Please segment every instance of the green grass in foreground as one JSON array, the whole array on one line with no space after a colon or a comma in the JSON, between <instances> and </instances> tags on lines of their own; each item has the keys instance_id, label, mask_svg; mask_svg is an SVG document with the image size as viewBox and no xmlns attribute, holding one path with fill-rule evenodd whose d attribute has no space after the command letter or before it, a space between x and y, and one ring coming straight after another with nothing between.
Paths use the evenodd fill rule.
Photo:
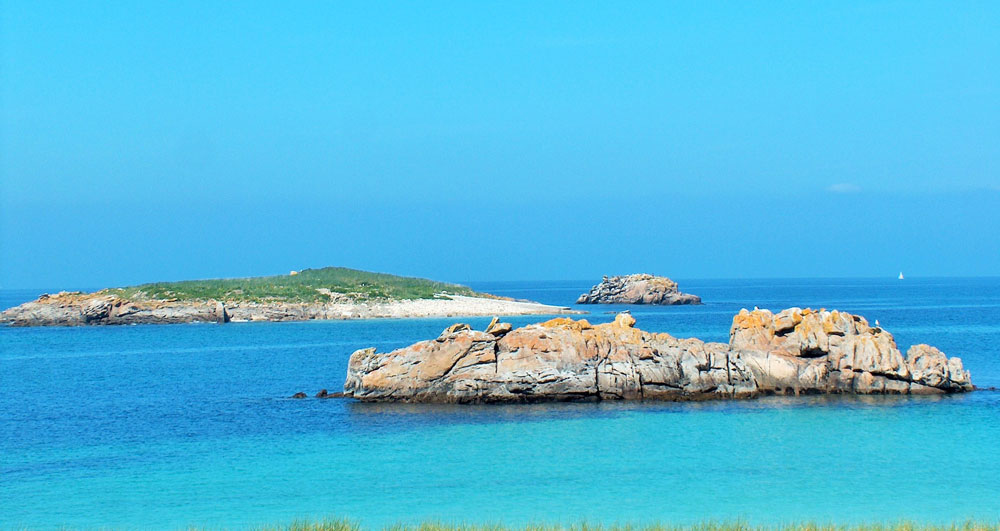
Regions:
<instances>
[{"instance_id":1,"label":"green grass in foreground","mask_svg":"<svg viewBox=\"0 0 1000 531\"><path fill-rule=\"evenodd\" d=\"M991 523L972 521L942 525L930 525L904 521L893 523L842 525L811 523L797 523L774 526L759 526L742 523L719 523L709 522L683 526L664 524L640 525L593 525L584 523L567 526L551 525L532 525L520 527L510 527L502 525L471 525L463 524L453 525L429 522L415 525L397 525L384 527L384 531L993 531L1000 530L1000 521ZM359 531L366 529L353 521L332 519L317 522L305 521L298 521L285 526L268 526L257 528L263 531Z\"/></svg>"},{"instance_id":2,"label":"green grass in foreground","mask_svg":"<svg viewBox=\"0 0 1000 531\"><path fill-rule=\"evenodd\" d=\"M131 300L211 300L249 302L327 302L332 298L328 293L343 295L357 301L378 300L428 299L440 293L459 295L478 295L474 291L465 286L415 278L336 267L327 267L319 269L306 269L295 275L284 275L261 277L200 280L154 283L122 288L114 288L103 291Z\"/></svg>"}]
</instances>

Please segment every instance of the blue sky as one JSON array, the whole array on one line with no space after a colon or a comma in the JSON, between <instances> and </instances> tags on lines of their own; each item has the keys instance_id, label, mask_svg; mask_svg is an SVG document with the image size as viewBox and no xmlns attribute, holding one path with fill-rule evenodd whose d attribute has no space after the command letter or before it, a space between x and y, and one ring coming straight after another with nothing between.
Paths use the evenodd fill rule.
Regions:
<instances>
[{"instance_id":1,"label":"blue sky","mask_svg":"<svg viewBox=\"0 0 1000 531\"><path fill-rule=\"evenodd\" d=\"M96 287L158 280L281 273L290 269L339 265L449 280L586 279L606 274L646 271L678 277L890 276L902 269L912 276L1000 275L1000 2L689 2L376 3L368 2L103 4L2 1L0 144L0 287Z\"/></svg>"}]
</instances>

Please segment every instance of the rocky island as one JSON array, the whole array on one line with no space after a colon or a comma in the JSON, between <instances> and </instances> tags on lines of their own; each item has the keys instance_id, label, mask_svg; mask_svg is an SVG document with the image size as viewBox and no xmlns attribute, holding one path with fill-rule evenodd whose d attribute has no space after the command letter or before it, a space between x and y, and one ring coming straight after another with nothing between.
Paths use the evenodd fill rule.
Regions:
<instances>
[{"instance_id":1,"label":"rocky island","mask_svg":"<svg viewBox=\"0 0 1000 531\"><path fill-rule=\"evenodd\" d=\"M693 400L723 398L747 398L775 394L941 394L973 390L969 374L958 357L949 358L931 345L915 345L903 356L889 332L869 325L864 318L844 312L793 308L774 314L767 310L742 311L733 318L729 344L677 338L665 333L650 333L635 328L635 319L627 313L619 314L612 323L596 325L564 317L515 329L495 319L484 332L462 324L452 325L437 338L383 354L372 348L355 351L350 358L343 395L364 401L468 403L588 400Z\"/></svg>"},{"instance_id":2,"label":"rocky island","mask_svg":"<svg viewBox=\"0 0 1000 531\"><path fill-rule=\"evenodd\" d=\"M343 319L580 313L567 308L517 300L476 292L465 286L422 279L333 267L292 272L277 276L156 283L124 288L105 289L93 293L69 292L42 295L37 299L0 312L0 322L15 326L57 326L207 322L223 323L245 321L296 321L318 319Z\"/></svg>"},{"instance_id":3,"label":"rocky island","mask_svg":"<svg viewBox=\"0 0 1000 531\"><path fill-rule=\"evenodd\" d=\"M646 274L633 274L624 276L603 277L602 282L592 287L589 292L581 295L575 303L580 304L637 304L670 305L701 304L701 297L694 295L681 293L676 282L668 278Z\"/></svg>"}]
</instances>

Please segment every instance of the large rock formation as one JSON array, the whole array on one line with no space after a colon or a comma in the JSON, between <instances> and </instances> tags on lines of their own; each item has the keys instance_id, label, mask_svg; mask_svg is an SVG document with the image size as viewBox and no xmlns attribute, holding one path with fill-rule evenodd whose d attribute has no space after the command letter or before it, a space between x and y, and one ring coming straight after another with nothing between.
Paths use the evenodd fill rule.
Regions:
<instances>
[{"instance_id":1,"label":"large rock formation","mask_svg":"<svg viewBox=\"0 0 1000 531\"><path fill-rule=\"evenodd\" d=\"M647 274L634 274L625 276L604 277L601 283L593 286L589 292L581 295L576 302L580 304L646 304L667 305L702 304L699 296L679 292L677 283L668 278L655 276Z\"/></svg>"},{"instance_id":2,"label":"large rock formation","mask_svg":"<svg viewBox=\"0 0 1000 531\"><path fill-rule=\"evenodd\" d=\"M734 318L730 344L676 338L668 334L647 332L634 328L634 317L620 313L612 323L593 326L585 320L561 318L512 330L491 322L491 332L474 331L466 325L448 327L440 337L387 353L377 353L374 348L358 350L350 358L344 394L365 401L440 402L521 402L567 400L640 399L687 400L714 398L747 398L768 394L835 393L878 394L926 394L968 391L974 388L959 358L949 358L930 345L914 345L904 359L888 331L870 327L863 318L841 312L792 308L775 315L766 310L742 311Z\"/></svg>"},{"instance_id":3,"label":"large rock formation","mask_svg":"<svg viewBox=\"0 0 1000 531\"><path fill-rule=\"evenodd\" d=\"M315 302L183 300L131 300L120 297L109 291L95 293L61 292L53 295L45 294L35 300L0 312L0 322L16 326L56 326L142 324L165 324L199 322L225 323L232 321L297 321L319 319L344 319L464 316L483 315L514 315L580 313L567 308L506 299L450 295L446 298L364 302L341 301Z\"/></svg>"}]
</instances>

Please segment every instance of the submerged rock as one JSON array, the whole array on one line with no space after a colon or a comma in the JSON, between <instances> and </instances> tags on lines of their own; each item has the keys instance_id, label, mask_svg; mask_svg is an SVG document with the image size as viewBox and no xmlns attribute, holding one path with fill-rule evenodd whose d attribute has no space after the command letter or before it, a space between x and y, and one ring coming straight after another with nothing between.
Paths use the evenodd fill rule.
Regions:
<instances>
[{"instance_id":1,"label":"submerged rock","mask_svg":"<svg viewBox=\"0 0 1000 531\"><path fill-rule=\"evenodd\" d=\"M580 304L644 304L667 305L702 304L699 296L679 292L677 283L668 278L655 276L647 274L634 274L625 276L604 277L601 283L592 287L589 292L581 295L576 302Z\"/></svg>"},{"instance_id":2,"label":"submerged rock","mask_svg":"<svg viewBox=\"0 0 1000 531\"><path fill-rule=\"evenodd\" d=\"M694 400L716 398L748 398L768 394L832 393L881 394L911 394L961 392L974 389L959 358L948 358L934 347L915 345L904 359L890 333L869 326L863 318L842 312L793 308L774 315L767 310L741 311L733 320L730 343L709 343L634 329L635 319L630 314L619 314L611 324L591 325L588 321L560 318L507 331L502 336L458 326L435 339L386 353L378 353L372 348L355 351L350 358L343 395L366 401L439 402L516 402L624 399Z\"/></svg>"}]
</instances>

